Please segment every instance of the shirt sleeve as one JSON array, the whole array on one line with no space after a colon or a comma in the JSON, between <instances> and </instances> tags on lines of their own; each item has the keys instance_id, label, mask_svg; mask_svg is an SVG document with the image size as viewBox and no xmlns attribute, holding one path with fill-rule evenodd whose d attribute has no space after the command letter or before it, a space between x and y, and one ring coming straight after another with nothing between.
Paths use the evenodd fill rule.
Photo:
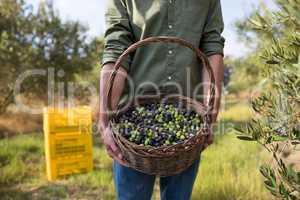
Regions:
<instances>
[{"instance_id":1,"label":"shirt sleeve","mask_svg":"<svg viewBox=\"0 0 300 200\"><path fill-rule=\"evenodd\" d=\"M224 27L221 5L220 0L213 0L211 4L205 24L204 30L200 43L200 49L208 56L214 55L215 54L219 54L224 55L224 46L225 40L223 36L221 35L223 31Z\"/></svg>"},{"instance_id":2,"label":"shirt sleeve","mask_svg":"<svg viewBox=\"0 0 300 200\"><path fill-rule=\"evenodd\" d=\"M123 0L108 0L108 4L107 9L105 16L106 28L104 39L104 48L102 60L102 65L112 62L115 63L120 56L133 42L133 37L132 30L130 24L126 6ZM131 59L129 55L126 60L121 64L125 70L129 71L130 67Z\"/></svg>"}]
</instances>

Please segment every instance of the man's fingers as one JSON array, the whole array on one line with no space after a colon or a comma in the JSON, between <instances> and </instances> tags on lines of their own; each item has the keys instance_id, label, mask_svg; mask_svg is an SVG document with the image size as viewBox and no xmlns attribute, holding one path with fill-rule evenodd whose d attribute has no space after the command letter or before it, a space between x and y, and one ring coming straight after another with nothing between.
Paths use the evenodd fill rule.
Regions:
<instances>
[{"instance_id":1,"label":"man's fingers","mask_svg":"<svg viewBox=\"0 0 300 200\"><path fill-rule=\"evenodd\" d=\"M127 165L123 158L122 157L122 156L119 152L119 155L116 155L115 152L113 152L111 148L107 147L106 149L109 156L114 160L120 163L121 165L126 166L127 166Z\"/></svg>"},{"instance_id":2,"label":"man's fingers","mask_svg":"<svg viewBox=\"0 0 300 200\"><path fill-rule=\"evenodd\" d=\"M120 164L124 166L128 167L127 163L122 159L117 158L113 160L117 161L119 164Z\"/></svg>"},{"instance_id":3,"label":"man's fingers","mask_svg":"<svg viewBox=\"0 0 300 200\"><path fill-rule=\"evenodd\" d=\"M113 159L117 161L121 164L126 166L126 164L123 159L123 157L119 149L119 148L114 141L112 137L112 133L109 127L107 128L106 128L103 134L103 136L104 144L105 144L108 155Z\"/></svg>"},{"instance_id":4,"label":"man's fingers","mask_svg":"<svg viewBox=\"0 0 300 200\"><path fill-rule=\"evenodd\" d=\"M119 154L119 150L114 141L111 141L109 145L109 146L113 152L117 154L118 152Z\"/></svg>"},{"instance_id":5,"label":"man's fingers","mask_svg":"<svg viewBox=\"0 0 300 200\"><path fill-rule=\"evenodd\" d=\"M112 137L112 134L110 129L108 127L105 132L105 140L106 146L110 148L113 154L119 157L119 159L122 159L122 154L121 154L119 149L117 145L115 143Z\"/></svg>"},{"instance_id":6,"label":"man's fingers","mask_svg":"<svg viewBox=\"0 0 300 200\"><path fill-rule=\"evenodd\" d=\"M214 136L211 128L210 131L209 135L207 135L207 138L203 146L204 146L204 150L205 149L209 146L214 142Z\"/></svg>"},{"instance_id":7,"label":"man's fingers","mask_svg":"<svg viewBox=\"0 0 300 200\"><path fill-rule=\"evenodd\" d=\"M114 157L112 150L108 148L106 148L106 150L109 156L113 159Z\"/></svg>"},{"instance_id":8,"label":"man's fingers","mask_svg":"<svg viewBox=\"0 0 300 200\"><path fill-rule=\"evenodd\" d=\"M208 138L207 142L209 145L213 143L214 139L214 136L211 134Z\"/></svg>"},{"instance_id":9,"label":"man's fingers","mask_svg":"<svg viewBox=\"0 0 300 200\"><path fill-rule=\"evenodd\" d=\"M109 143L109 148L110 148L114 155L120 159L122 159L122 155L119 149L115 143L113 142L115 141L111 141L110 145Z\"/></svg>"}]
</instances>

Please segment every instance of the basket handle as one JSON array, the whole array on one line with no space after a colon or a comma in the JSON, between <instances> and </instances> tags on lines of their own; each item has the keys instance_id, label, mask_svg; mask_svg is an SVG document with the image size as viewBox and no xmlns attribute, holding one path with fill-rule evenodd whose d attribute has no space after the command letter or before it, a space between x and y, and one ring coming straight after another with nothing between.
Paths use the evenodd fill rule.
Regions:
<instances>
[{"instance_id":1,"label":"basket handle","mask_svg":"<svg viewBox=\"0 0 300 200\"><path fill-rule=\"evenodd\" d=\"M111 107L111 99L113 84L116 75L123 62L129 54L133 52L140 47L153 43L160 43L158 42L167 43L176 43L191 49L196 54L198 59L202 62L208 73L211 82L210 87L210 95L209 97L207 107L208 105L208 114L209 112L210 114L213 109L215 101L215 89L214 87L215 83L215 79L212 68L207 57L206 57L204 53L202 53L200 49L197 48L190 43L185 40L175 37L170 37L162 36L158 37L150 37L139 41L133 44L126 49L118 59L115 64L114 66L114 70L111 75L108 84L108 88L106 98L107 96L108 110L112 110Z\"/></svg>"}]
</instances>

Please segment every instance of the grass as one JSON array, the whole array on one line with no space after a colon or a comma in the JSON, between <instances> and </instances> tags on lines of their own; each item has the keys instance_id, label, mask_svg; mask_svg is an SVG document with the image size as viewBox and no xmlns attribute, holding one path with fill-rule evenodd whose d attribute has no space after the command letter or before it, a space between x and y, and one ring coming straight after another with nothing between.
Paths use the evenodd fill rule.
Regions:
<instances>
[{"instance_id":1,"label":"grass","mask_svg":"<svg viewBox=\"0 0 300 200\"><path fill-rule=\"evenodd\" d=\"M63 180L58 181L51 183L46 180L45 169L45 163L42 134L31 134L29 135L21 135L6 139L0 140L0 193L1 199L34 199L89 199L110 200L115 199L113 182L111 170L111 161L103 148L99 142L100 139L94 140L94 170L90 173L72 176ZM250 200L255 199L260 200L271 199L264 188L262 178L258 171L259 164L265 159L265 155L261 148L255 143L249 143L237 140L233 134L217 135L216 142L203 153L198 176L195 185L192 198L194 200L202 199L205 200ZM243 120L239 120L241 115L237 115L236 112L248 109L243 104L240 108L234 106L229 110L222 114L222 120L233 123L245 121L249 119L249 113L244 116ZM157 186L155 192L153 199L159 199Z\"/></svg>"},{"instance_id":2,"label":"grass","mask_svg":"<svg viewBox=\"0 0 300 200\"><path fill-rule=\"evenodd\" d=\"M220 139L206 151L202 154L202 160L199 172L193 194L193 199L196 200L200 199L211 200L251 200L255 199L257 200L270 199L263 185L263 181L258 169L263 159L266 156L259 146L255 143L246 143L237 139L231 134L229 134L224 136Z\"/></svg>"},{"instance_id":3,"label":"grass","mask_svg":"<svg viewBox=\"0 0 300 200\"><path fill-rule=\"evenodd\" d=\"M247 103L239 103L241 104L236 104L232 106L229 107L231 108L224 110L226 111L222 111L219 116L222 121L233 122L240 122L242 123L248 121L252 114L252 110L251 109Z\"/></svg>"},{"instance_id":4,"label":"grass","mask_svg":"<svg viewBox=\"0 0 300 200\"><path fill-rule=\"evenodd\" d=\"M44 144L42 134L32 134L30 135L22 135L7 139L0 140L0 191L1 199L53 199L54 197L60 199L114 199L113 190L113 184L111 170L111 161L101 146L96 143L93 150L94 156L94 171L89 173L69 177L69 178L52 183L47 182L45 172L45 160L43 146Z\"/></svg>"}]
</instances>

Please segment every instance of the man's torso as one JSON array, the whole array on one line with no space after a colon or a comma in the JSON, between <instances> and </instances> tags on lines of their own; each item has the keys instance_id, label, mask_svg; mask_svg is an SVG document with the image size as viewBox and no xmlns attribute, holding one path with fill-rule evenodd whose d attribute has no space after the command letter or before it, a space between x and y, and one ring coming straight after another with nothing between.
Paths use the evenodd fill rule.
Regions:
<instances>
[{"instance_id":1,"label":"man's torso","mask_svg":"<svg viewBox=\"0 0 300 200\"><path fill-rule=\"evenodd\" d=\"M153 36L167 36L178 37L187 41L197 47L199 47L209 8L210 1L206 0L143 0L125 0L124 2L127 8L127 12L134 37L136 41ZM169 44L155 44L146 46L138 49L132 58L131 69L129 73L137 90L136 92L141 93L153 89L152 82L159 87L165 86L174 88L176 84L181 87L184 94L190 96L194 89L201 81L201 65L197 60L195 55L191 50L176 44Z\"/></svg>"}]
</instances>

